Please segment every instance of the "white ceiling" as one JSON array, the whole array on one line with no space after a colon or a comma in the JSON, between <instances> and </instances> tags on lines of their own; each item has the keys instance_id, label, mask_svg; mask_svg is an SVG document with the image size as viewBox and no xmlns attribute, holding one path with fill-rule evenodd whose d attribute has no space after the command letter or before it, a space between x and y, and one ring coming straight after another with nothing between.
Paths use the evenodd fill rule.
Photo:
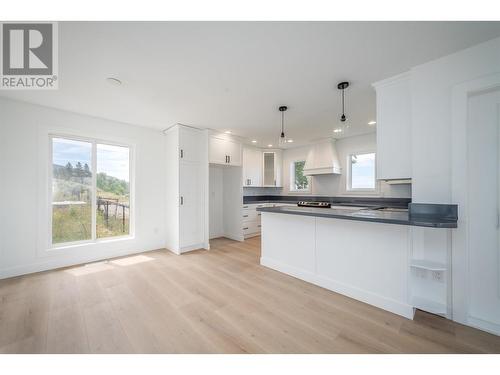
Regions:
<instances>
[{"instance_id":1,"label":"white ceiling","mask_svg":"<svg viewBox=\"0 0 500 375\"><path fill-rule=\"evenodd\" d=\"M236 135L258 140L261 145L276 144L280 123L279 105L288 105L286 120L287 135L295 140L294 145L333 135L332 130L339 126L340 96L336 86L339 81L346 80L352 82L345 96L350 128L344 136L376 131L366 123L375 118L375 98L371 83L405 71L412 67L500 35L500 22L155 22L86 22L64 22L59 24L59 91L3 91L1 95L30 102L138 125L163 129L176 122L201 127L232 131ZM120 87L105 82L105 77L116 77L124 82Z\"/></svg>"}]
</instances>

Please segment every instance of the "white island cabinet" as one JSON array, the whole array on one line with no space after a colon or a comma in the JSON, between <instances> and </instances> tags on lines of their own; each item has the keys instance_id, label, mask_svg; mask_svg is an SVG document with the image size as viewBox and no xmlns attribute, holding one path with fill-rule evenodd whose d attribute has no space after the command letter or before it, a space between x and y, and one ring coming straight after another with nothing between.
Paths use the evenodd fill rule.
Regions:
<instances>
[{"instance_id":1,"label":"white island cabinet","mask_svg":"<svg viewBox=\"0 0 500 375\"><path fill-rule=\"evenodd\" d=\"M408 280L409 268L409 246L410 226L378 223L267 212L262 212L262 243L261 264L268 267L339 293L411 319L413 318L414 308L409 302Z\"/></svg>"}]
</instances>

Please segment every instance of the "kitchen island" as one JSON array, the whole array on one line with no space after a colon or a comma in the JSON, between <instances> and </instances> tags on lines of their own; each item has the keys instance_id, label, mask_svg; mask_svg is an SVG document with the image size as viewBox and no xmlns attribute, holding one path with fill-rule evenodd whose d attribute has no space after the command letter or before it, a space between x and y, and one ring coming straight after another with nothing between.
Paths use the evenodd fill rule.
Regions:
<instances>
[{"instance_id":1,"label":"kitchen island","mask_svg":"<svg viewBox=\"0 0 500 375\"><path fill-rule=\"evenodd\" d=\"M411 240L413 227L418 226L430 227L435 231L447 231L456 226L456 206L448 205L426 205L410 204L410 212L395 212L354 208L331 209L302 207L265 207L257 209L262 213L262 243L261 264L265 266L411 319L413 318L415 305L410 297Z\"/></svg>"}]
</instances>

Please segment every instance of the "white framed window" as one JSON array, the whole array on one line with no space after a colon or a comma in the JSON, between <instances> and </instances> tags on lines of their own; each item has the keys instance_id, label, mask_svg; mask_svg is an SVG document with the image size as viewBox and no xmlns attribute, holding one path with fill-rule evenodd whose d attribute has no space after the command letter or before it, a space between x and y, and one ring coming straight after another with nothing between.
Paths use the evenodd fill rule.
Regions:
<instances>
[{"instance_id":1,"label":"white framed window","mask_svg":"<svg viewBox=\"0 0 500 375\"><path fill-rule=\"evenodd\" d=\"M348 156L347 165L348 169L347 182L347 191L356 192L356 191L363 192L377 192L376 173L376 165L375 161L376 155L373 151L370 153L353 153Z\"/></svg>"},{"instance_id":2,"label":"white framed window","mask_svg":"<svg viewBox=\"0 0 500 375\"><path fill-rule=\"evenodd\" d=\"M292 192L311 192L311 184L310 177L304 176L303 172L305 164L305 160L298 160L290 163L290 186L289 190Z\"/></svg>"},{"instance_id":3,"label":"white framed window","mask_svg":"<svg viewBox=\"0 0 500 375\"><path fill-rule=\"evenodd\" d=\"M131 191L131 150L130 146L90 139L53 135L50 135L49 190L49 223L50 243L53 248L80 243L93 242L103 239L131 236L131 204L132 200Z\"/></svg>"}]
</instances>

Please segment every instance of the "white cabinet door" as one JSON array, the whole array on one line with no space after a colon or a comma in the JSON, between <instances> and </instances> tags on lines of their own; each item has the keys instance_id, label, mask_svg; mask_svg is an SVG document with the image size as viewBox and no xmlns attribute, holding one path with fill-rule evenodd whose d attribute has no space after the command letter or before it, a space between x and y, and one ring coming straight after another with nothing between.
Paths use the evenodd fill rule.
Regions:
<instances>
[{"instance_id":1,"label":"white cabinet door","mask_svg":"<svg viewBox=\"0 0 500 375\"><path fill-rule=\"evenodd\" d=\"M242 147L241 143L232 141L230 140L226 140L226 146L225 144L226 149L226 153L229 159L228 160L230 165L235 166L241 166L242 164Z\"/></svg>"},{"instance_id":2,"label":"white cabinet door","mask_svg":"<svg viewBox=\"0 0 500 375\"><path fill-rule=\"evenodd\" d=\"M276 150L274 151L263 151L263 161L262 163L263 167L263 187L282 187L282 154L281 150Z\"/></svg>"},{"instance_id":3,"label":"white cabinet door","mask_svg":"<svg viewBox=\"0 0 500 375\"><path fill-rule=\"evenodd\" d=\"M228 164L226 140L212 136L209 139L209 162L216 164Z\"/></svg>"},{"instance_id":4,"label":"white cabinet door","mask_svg":"<svg viewBox=\"0 0 500 375\"><path fill-rule=\"evenodd\" d=\"M282 166L283 162L282 151L280 150L276 150L275 153L275 186L278 187L282 187Z\"/></svg>"},{"instance_id":5,"label":"white cabinet door","mask_svg":"<svg viewBox=\"0 0 500 375\"><path fill-rule=\"evenodd\" d=\"M276 186L275 171L275 162L276 156L275 152L263 152L263 187L272 187Z\"/></svg>"},{"instance_id":6,"label":"white cabinet door","mask_svg":"<svg viewBox=\"0 0 500 375\"><path fill-rule=\"evenodd\" d=\"M179 156L181 161L198 162L202 162L202 152L205 148L203 146L203 137L200 130L187 127L183 126L179 126L179 150L180 154Z\"/></svg>"},{"instance_id":7,"label":"white cabinet door","mask_svg":"<svg viewBox=\"0 0 500 375\"><path fill-rule=\"evenodd\" d=\"M180 217L180 223L179 227L180 233L180 245L181 249L187 247L199 245L203 243L204 232L203 227L202 202L201 198L202 194L201 189L202 184L201 177L201 164L195 163L185 163L181 162L179 171L180 183L179 211Z\"/></svg>"},{"instance_id":8,"label":"white cabinet door","mask_svg":"<svg viewBox=\"0 0 500 375\"><path fill-rule=\"evenodd\" d=\"M377 169L377 179L404 179L412 177L411 158L411 97L409 75L402 75L391 79L374 84L376 89L377 111L377 130L376 134L377 142L377 153L376 157Z\"/></svg>"},{"instance_id":9,"label":"white cabinet door","mask_svg":"<svg viewBox=\"0 0 500 375\"><path fill-rule=\"evenodd\" d=\"M247 147L243 147L243 158L242 162L243 168L243 186L248 187L258 187L262 186L262 151L259 149Z\"/></svg>"},{"instance_id":10,"label":"white cabinet door","mask_svg":"<svg viewBox=\"0 0 500 375\"><path fill-rule=\"evenodd\" d=\"M227 139L219 138L215 136L211 136L209 140L209 162L211 163L227 165L238 166L242 166L242 147L241 143Z\"/></svg>"}]
</instances>

